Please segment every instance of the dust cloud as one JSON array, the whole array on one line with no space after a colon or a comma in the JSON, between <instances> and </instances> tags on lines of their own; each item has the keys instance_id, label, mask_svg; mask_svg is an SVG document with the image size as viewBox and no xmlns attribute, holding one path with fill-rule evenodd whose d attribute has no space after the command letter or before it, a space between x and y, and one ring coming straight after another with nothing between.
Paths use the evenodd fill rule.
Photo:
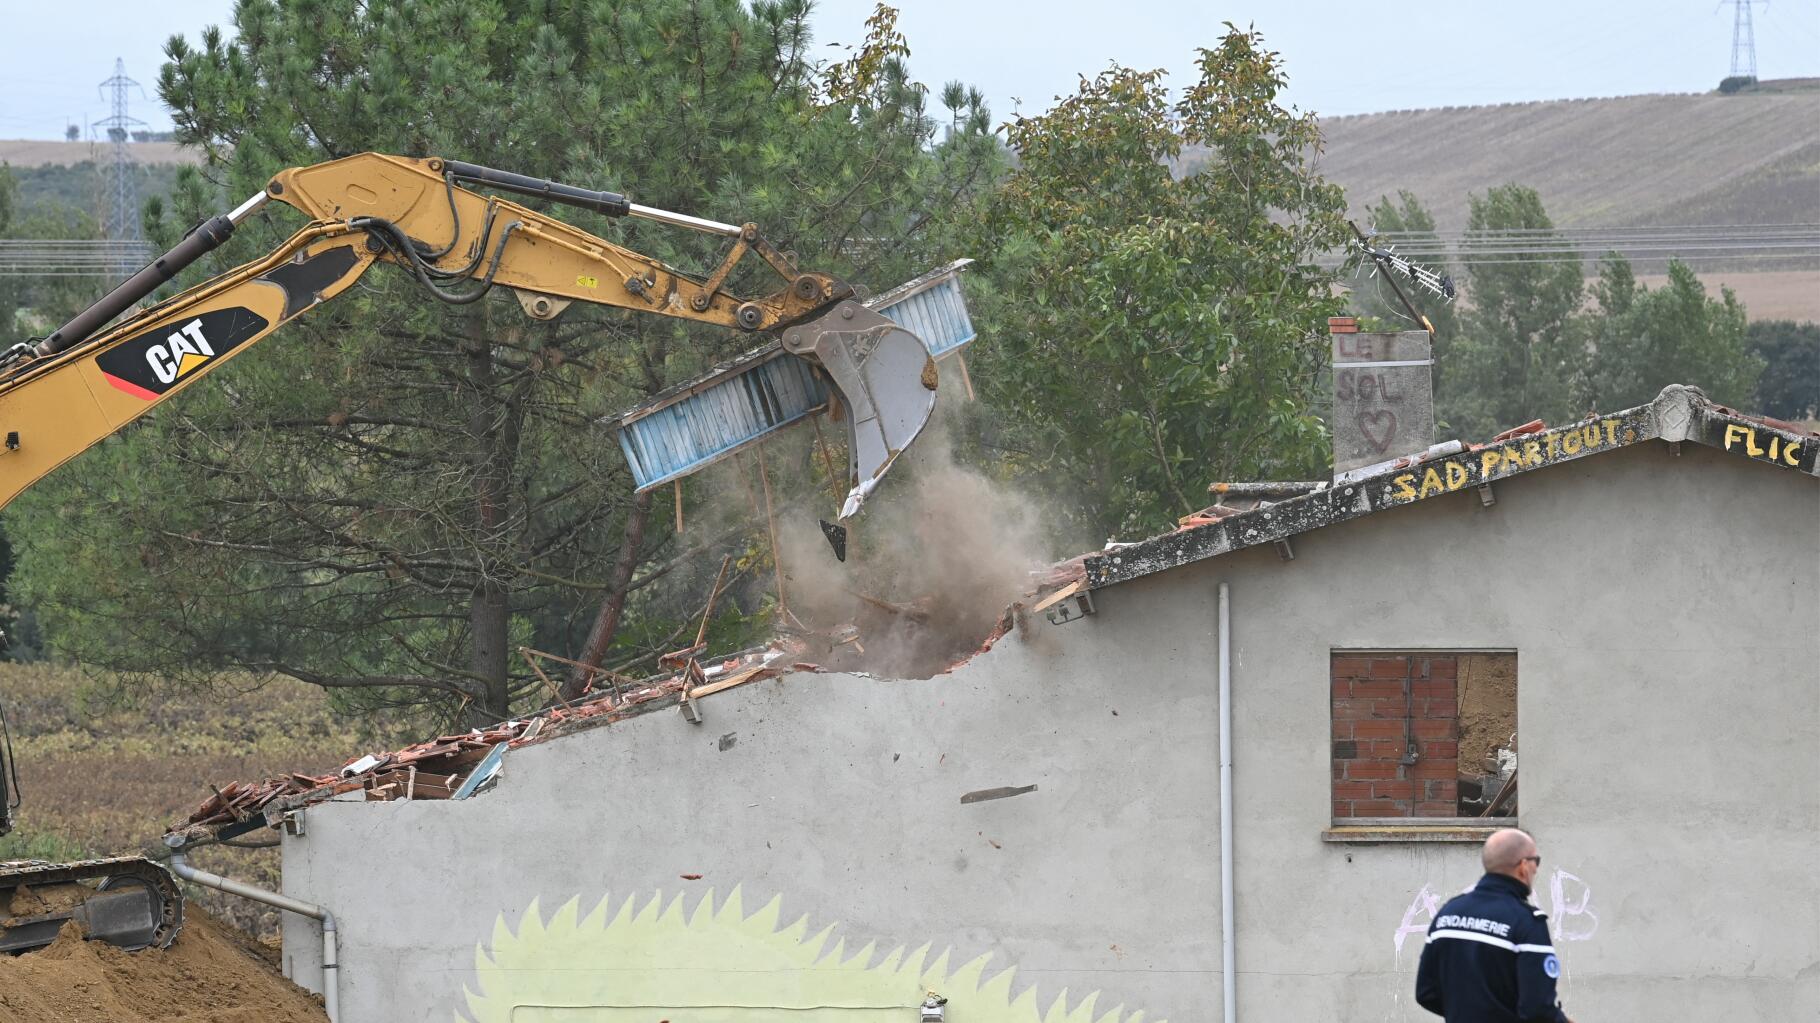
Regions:
<instances>
[{"instance_id":1,"label":"dust cloud","mask_svg":"<svg viewBox=\"0 0 1820 1023\"><path fill-rule=\"evenodd\" d=\"M1036 502L960 461L955 451L956 420L938 405L936 418L897 463L849 527L847 561L838 562L813 515L793 515L778 521L778 545L789 615L778 615L783 632L800 623L816 662L831 669L860 670L894 677L925 678L947 670L979 649L1010 604L1025 593L1051 560Z\"/></svg>"}]
</instances>

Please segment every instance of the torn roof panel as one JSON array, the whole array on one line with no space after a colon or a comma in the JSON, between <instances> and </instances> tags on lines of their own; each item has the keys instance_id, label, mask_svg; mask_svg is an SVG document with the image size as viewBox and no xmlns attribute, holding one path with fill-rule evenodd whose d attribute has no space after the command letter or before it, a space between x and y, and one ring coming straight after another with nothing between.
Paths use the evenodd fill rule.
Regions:
<instances>
[{"instance_id":1,"label":"torn roof panel","mask_svg":"<svg viewBox=\"0 0 1820 1023\"><path fill-rule=\"evenodd\" d=\"M1708 401L1697 388L1671 384L1650 404L1552 429L1536 421L1506 432L1482 445L1439 444L1425 456L1412 456L1370 476L1326 486L1302 496L1238 512L1220 505L1184 519L1182 529L1138 543L1121 545L1086 558L1087 581L1091 589L1111 586L1241 549L1274 542L1337 523L1655 439L1671 442L1693 441L1742 457L1815 476L1820 434L1777 420L1745 415Z\"/></svg>"},{"instance_id":2,"label":"torn roof panel","mask_svg":"<svg viewBox=\"0 0 1820 1023\"><path fill-rule=\"evenodd\" d=\"M639 492L643 492L692 474L826 407L830 395L826 377L809 362L789 353L774 342L726 361L691 381L672 387L608 421L618 426L618 439ZM936 359L969 344L976 336L959 282L959 272L973 261L964 259L937 268L863 303L917 335Z\"/></svg>"}]
</instances>

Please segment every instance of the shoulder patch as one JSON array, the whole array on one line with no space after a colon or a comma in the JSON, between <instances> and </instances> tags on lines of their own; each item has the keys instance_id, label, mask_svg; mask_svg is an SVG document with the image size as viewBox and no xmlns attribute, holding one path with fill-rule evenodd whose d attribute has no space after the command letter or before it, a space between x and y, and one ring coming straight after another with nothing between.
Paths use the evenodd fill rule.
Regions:
<instances>
[{"instance_id":1,"label":"shoulder patch","mask_svg":"<svg viewBox=\"0 0 1820 1023\"><path fill-rule=\"evenodd\" d=\"M1548 915L1545 911L1539 908L1534 908L1532 911L1534 916L1546 919Z\"/></svg>"},{"instance_id":2,"label":"shoulder patch","mask_svg":"<svg viewBox=\"0 0 1820 1023\"><path fill-rule=\"evenodd\" d=\"M1546 975L1552 979L1559 977L1560 971L1560 964L1557 956L1550 954L1543 960L1543 968Z\"/></svg>"}]
</instances>

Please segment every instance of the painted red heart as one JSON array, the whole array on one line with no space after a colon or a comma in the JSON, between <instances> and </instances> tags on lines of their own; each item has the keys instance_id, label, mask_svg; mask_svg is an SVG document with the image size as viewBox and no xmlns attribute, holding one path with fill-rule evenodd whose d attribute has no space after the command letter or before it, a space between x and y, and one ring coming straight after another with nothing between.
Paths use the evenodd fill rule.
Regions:
<instances>
[{"instance_id":1,"label":"painted red heart","mask_svg":"<svg viewBox=\"0 0 1820 1023\"><path fill-rule=\"evenodd\" d=\"M1356 417L1356 422L1364 438L1379 453L1386 452L1396 437L1398 422L1396 415L1388 410L1360 411ZM1381 430L1382 438L1374 434L1374 426Z\"/></svg>"}]
</instances>

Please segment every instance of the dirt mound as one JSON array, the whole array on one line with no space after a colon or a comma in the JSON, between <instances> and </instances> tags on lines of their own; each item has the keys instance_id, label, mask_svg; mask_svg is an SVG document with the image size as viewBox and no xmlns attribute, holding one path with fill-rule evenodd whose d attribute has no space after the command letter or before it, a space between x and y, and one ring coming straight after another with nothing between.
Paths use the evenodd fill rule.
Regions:
<instances>
[{"instance_id":1,"label":"dirt mound","mask_svg":"<svg viewBox=\"0 0 1820 1023\"><path fill-rule=\"evenodd\" d=\"M316 998L282 977L255 939L215 921L192 904L186 908L186 923L171 949L126 952L103 943L83 941L73 924L67 926L51 946L16 957L0 956L0 1019L52 1023L323 1023L328 1019Z\"/></svg>"}]
</instances>

